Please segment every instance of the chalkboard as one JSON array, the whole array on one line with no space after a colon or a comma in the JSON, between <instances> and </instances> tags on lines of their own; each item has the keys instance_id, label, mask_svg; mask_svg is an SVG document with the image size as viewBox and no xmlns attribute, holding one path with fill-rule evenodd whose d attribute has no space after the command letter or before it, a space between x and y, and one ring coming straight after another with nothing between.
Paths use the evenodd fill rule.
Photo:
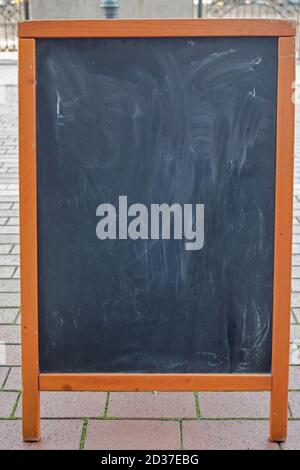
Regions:
<instances>
[{"instance_id":1,"label":"chalkboard","mask_svg":"<svg viewBox=\"0 0 300 470\"><path fill-rule=\"evenodd\" d=\"M36 40L37 106L37 155L39 363L41 372L232 373L265 373L271 370L272 309L273 299L276 92L277 82L277 38L246 38L175 38L74 39L40 39ZM184 207L193 207L191 230L196 228L195 212L198 206L204 236L194 246L183 237L175 236L175 213L170 218L171 237L163 237L161 229L151 238L152 218L143 219L143 237L136 239L120 235L113 225L110 238L100 240L98 230L105 204L115 210L118 227L126 212L120 207L125 201L129 209L134 204L143 205L149 213L154 204L176 205L184 218ZM128 215L128 225L135 218Z\"/></svg>"}]
</instances>

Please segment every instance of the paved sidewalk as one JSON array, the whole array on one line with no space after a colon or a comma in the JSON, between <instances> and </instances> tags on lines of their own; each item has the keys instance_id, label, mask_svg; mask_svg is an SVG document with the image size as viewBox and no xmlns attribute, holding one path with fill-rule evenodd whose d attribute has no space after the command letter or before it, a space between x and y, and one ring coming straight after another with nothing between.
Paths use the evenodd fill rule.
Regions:
<instances>
[{"instance_id":1,"label":"paved sidewalk","mask_svg":"<svg viewBox=\"0 0 300 470\"><path fill-rule=\"evenodd\" d=\"M42 392L41 414L42 418L42 442L35 444L23 444L21 437L21 407L19 301L19 256L17 108L16 66L0 64L0 94L1 83L5 82L5 102L0 100L0 339L6 343L7 355L7 365L0 368L0 449L202 449L300 449L300 134L300 108L297 117L298 129L296 147L294 217L292 322L289 409L290 419L288 441L280 445L268 441L269 393L232 393L108 393Z\"/></svg>"}]
</instances>

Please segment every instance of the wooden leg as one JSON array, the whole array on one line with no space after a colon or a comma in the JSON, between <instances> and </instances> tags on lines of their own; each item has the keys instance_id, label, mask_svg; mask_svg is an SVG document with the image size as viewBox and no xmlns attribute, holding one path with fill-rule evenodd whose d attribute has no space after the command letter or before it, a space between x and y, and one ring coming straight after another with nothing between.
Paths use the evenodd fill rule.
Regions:
<instances>
[{"instance_id":1,"label":"wooden leg","mask_svg":"<svg viewBox=\"0 0 300 470\"><path fill-rule=\"evenodd\" d=\"M38 340L38 284L37 261L37 222L36 181L36 91L35 40L31 39L19 39L19 163L20 185L20 256L21 278L21 321L22 355L23 400L23 438L27 441L37 441L40 437L39 371Z\"/></svg>"},{"instance_id":2,"label":"wooden leg","mask_svg":"<svg viewBox=\"0 0 300 470\"><path fill-rule=\"evenodd\" d=\"M270 441L285 441L287 434L288 404L288 379L290 332L290 305L291 283L292 238L293 200L293 172L294 150L294 102L293 97L295 74L295 37L280 37L278 41L278 80L276 158L276 184L275 209L274 270L273 311L272 371L271 403L270 418Z\"/></svg>"},{"instance_id":3,"label":"wooden leg","mask_svg":"<svg viewBox=\"0 0 300 470\"><path fill-rule=\"evenodd\" d=\"M23 440L31 442L38 441L40 440L40 392L38 388L38 376L36 376L36 380L26 380L23 386L22 401L22 422Z\"/></svg>"},{"instance_id":4,"label":"wooden leg","mask_svg":"<svg viewBox=\"0 0 300 470\"><path fill-rule=\"evenodd\" d=\"M270 440L280 442L285 441L287 436L288 418L288 389L287 384L283 386L282 381L281 384L277 384L277 388L276 386L271 392L270 422Z\"/></svg>"}]
</instances>

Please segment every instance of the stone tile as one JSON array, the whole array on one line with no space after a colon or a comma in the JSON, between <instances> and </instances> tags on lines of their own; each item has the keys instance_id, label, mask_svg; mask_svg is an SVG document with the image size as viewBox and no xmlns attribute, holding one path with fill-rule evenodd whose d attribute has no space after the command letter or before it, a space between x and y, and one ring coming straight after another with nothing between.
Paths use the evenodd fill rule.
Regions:
<instances>
[{"instance_id":1,"label":"stone tile","mask_svg":"<svg viewBox=\"0 0 300 470\"><path fill-rule=\"evenodd\" d=\"M300 279L292 279L292 290L295 292L300 292ZM299 247L299 252L300 250L300 244L296 244L298 245L293 245L293 247L295 246Z\"/></svg>"},{"instance_id":2,"label":"stone tile","mask_svg":"<svg viewBox=\"0 0 300 470\"><path fill-rule=\"evenodd\" d=\"M289 392L289 403L293 418L300 418L300 392Z\"/></svg>"},{"instance_id":3,"label":"stone tile","mask_svg":"<svg viewBox=\"0 0 300 470\"><path fill-rule=\"evenodd\" d=\"M20 254L20 245L15 245L12 250L11 253L14 254Z\"/></svg>"},{"instance_id":4,"label":"stone tile","mask_svg":"<svg viewBox=\"0 0 300 470\"><path fill-rule=\"evenodd\" d=\"M293 263L291 263L295 266L299 266L300 264L300 255L294 255L293 258ZM299 226L299 223L298 224ZM299 231L298 232L299 234Z\"/></svg>"},{"instance_id":5,"label":"stone tile","mask_svg":"<svg viewBox=\"0 0 300 470\"><path fill-rule=\"evenodd\" d=\"M20 259L19 255L0 255L0 265L3 266L15 266L20 264ZM9 227L2 227L2 230L6 229ZM10 229L12 228L11 226Z\"/></svg>"},{"instance_id":6,"label":"stone tile","mask_svg":"<svg viewBox=\"0 0 300 470\"><path fill-rule=\"evenodd\" d=\"M294 225L293 228L293 233L295 234L299 234L300 232L300 227L296 225Z\"/></svg>"},{"instance_id":7,"label":"stone tile","mask_svg":"<svg viewBox=\"0 0 300 470\"><path fill-rule=\"evenodd\" d=\"M0 194L0 200L2 200L4 202L11 202L9 203L18 202L19 200L19 196L17 194L13 195L13 194L6 195Z\"/></svg>"},{"instance_id":8,"label":"stone tile","mask_svg":"<svg viewBox=\"0 0 300 470\"><path fill-rule=\"evenodd\" d=\"M20 344L20 326L18 325L0 325L0 341L1 341L7 344Z\"/></svg>"},{"instance_id":9,"label":"stone tile","mask_svg":"<svg viewBox=\"0 0 300 470\"><path fill-rule=\"evenodd\" d=\"M294 308L293 311L295 317L298 324L299 323L300 325L300 308Z\"/></svg>"},{"instance_id":10,"label":"stone tile","mask_svg":"<svg viewBox=\"0 0 300 470\"><path fill-rule=\"evenodd\" d=\"M10 266L0 266L0 278L5 279L7 279L11 278L15 270L15 268Z\"/></svg>"},{"instance_id":11,"label":"stone tile","mask_svg":"<svg viewBox=\"0 0 300 470\"><path fill-rule=\"evenodd\" d=\"M107 396L107 392L41 392L41 418L74 418L95 417L99 417L103 416L105 408ZM16 417L21 417L22 412L21 410L22 404L20 399L16 412Z\"/></svg>"},{"instance_id":12,"label":"stone tile","mask_svg":"<svg viewBox=\"0 0 300 470\"><path fill-rule=\"evenodd\" d=\"M291 336L291 340L292 342L299 341L300 343L300 325L296 325L294 324L292 325L291 326L291 332L290 330Z\"/></svg>"},{"instance_id":13,"label":"stone tile","mask_svg":"<svg viewBox=\"0 0 300 470\"><path fill-rule=\"evenodd\" d=\"M79 449L80 440L82 428L82 420L72 420L41 420L41 434L42 438L40 442L34 443L24 443L22 439L21 421L0 421L0 449L19 450L74 450Z\"/></svg>"},{"instance_id":14,"label":"stone tile","mask_svg":"<svg viewBox=\"0 0 300 470\"><path fill-rule=\"evenodd\" d=\"M88 424L86 439L85 444L85 449L133 450L164 450L171 449L173 450L180 449L180 430L179 423L174 421L128 420L90 420Z\"/></svg>"},{"instance_id":15,"label":"stone tile","mask_svg":"<svg viewBox=\"0 0 300 470\"><path fill-rule=\"evenodd\" d=\"M295 315L293 311L293 309L291 309L291 313L290 320L291 325L296 324L297 324L296 316Z\"/></svg>"},{"instance_id":16,"label":"stone tile","mask_svg":"<svg viewBox=\"0 0 300 470\"><path fill-rule=\"evenodd\" d=\"M297 389L295 390L300 390L300 366L294 366L289 368L289 388L290 390Z\"/></svg>"},{"instance_id":17,"label":"stone tile","mask_svg":"<svg viewBox=\"0 0 300 470\"><path fill-rule=\"evenodd\" d=\"M20 367L12 367L10 371L6 382L4 388L4 390L21 390L22 386L21 369Z\"/></svg>"},{"instance_id":18,"label":"stone tile","mask_svg":"<svg viewBox=\"0 0 300 470\"><path fill-rule=\"evenodd\" d=\"M18 392L14 392L0 391L0 417L3 418L8 418L10 417L17 400L18 396Z\"/></svg>"},{"instance_id":19,"label":"stone tile","mask_svg":"<svg viewBox=\"0 0 300 470\"><path fill-rule=\"evenodd\" d=\"M298 267L292 267L292 278L295 279L299 279L300 277L300 268ZM300 242L300 237L298 234L297 238L299 239L298 241Z\"/></svg>"},{"instance_id":20,"label":"stone tile","mask_svg":"<svg viewBox=\"0 0 300 470\"><path fill-rule=\"evenodd\" d=\"M294 308L300 307L300 293L294 293L293 291L291 298L291 306Z\"/></svg>"},{"instance_id":21,"label":"stone tile","mask_svg":"<svg viewBox=\"0 0 300 470\"><path fill-rule=\"evenodd\" d=\"M20 366L21 364L21 349L20 345L7 345L6 348L6 365L13 366Z\"/></svg>"},{"instance_id":22,"label":"stone tile","mask_svg":"<svg viewBox=\"0 0 300 470\"><path fill-rule=\"evenodd\" d=\"M264 421L254 420L203 420L199 421L183 421L183 447L187 450L274 450L279 449L278 443L271 443L268 438L269 432L269 423Z\"/></svg>"},{"instance_id":23,"label":"stone tile","mask_svg":"<svg viewBox=\"0 0 300 470\"><path fill-rule=\"evenodd\" d=\"M290 346L290 365L300 365L300 342L292 342Z\"/></svg>"},{"instance_id":24,"label":"stone tile","mask_svg":"<svg viewBox=\"0 0 300 470\"><path fill-rule=\"evenodd\" d=\"M115 417L138 418L168 418L191 417L196 417L195 399L193 393L163 393L153 393L149 392L143 393L123 393L111 393L110 396L108 408L108 416Z\"/></svg>"},{"instance_id":25,"label":"stone tile","mask_svg":"<svg viewBox=\"0 0 300 470\"><path fill-rule=\"evenodd\" d=\"M5 380L7 376L9 369L8 367L4 366L0 366L0 388L2 388Z\"/></svg>"},{"instance_id":26,"label":"stone tile","mask_svg":"<svg viewBox=\"0 0 300 470\"><path fill-rule=\"evenodd\" d=\"M0 210L0 217L18 217L18 211L10 210L1 210L1 207ZM296 244L292 247L296 250L298 249L293 247L296 247L300 247L300 244ZM299 252L300 254L300 250L299 248Z\"/></svg>"},{"instance_id":27,"label":"stone tile","mask_svg":"<svg viewBox=\"0 0 300 470\"><path fill-rule=\"evenodd\" d=\"M285 442L281 443L281 448L285 450L299 450L300 448L300 421L289 421L288 432L287 440Z\"/></svg>"},{"instance_id":28,"label":"stone tile","mask_svg":"<svg viewBox=\"0 0 300 470\"><path fill-rule=\"evenodd\" d=\"M202 417L207 418L269 418L269 392L200 392L199 396L200 412Z\"/></svg>"},{"instance_id":29,"label":"stone tile","mask_svg":"<svg viewBox=\"0 0 300 470\"><path fill-rule=\"evenodd\" d=\"M6 244L4 245L0 245L0 254L8 254L12 248L12 245Z\"/></svg>"},{"instance_id":30,"label":"stone tile","mask_svg":"<svg viewBox=\"0 0 300 470\"><path fill-rule=\"evenodd\" d=\"M22 438L22 425L21 421L9 420L0 420L0 450L17 450L29 448L30 444L23 443Z\"/></svg>"},{"instance_id":31,"label":"stone tile","mask_svg":"<svg viewBox=\"0 0 300 470\"><path fill-rule=\"evenodd\" d=\"M5 234L6 235L0 234L0 244L15 244L19 243L19 235Z\"/></svg>"},{"instance_id":32,"label":"stone tile","mask_svg":"<svg viewBox=\"0 0 300 470\"><path fill-rule=\"evenodd\" d=\"M1 293L0 300L0 307L19 307L20 305L20 297L19 293Z\"/></svg>"},{"instance_id":33,"label":"stone tile","mask_svg":"<svg viewBox=\"0 0 300 470\"><path fill-rule=\"evenodd\" d=\"M0 234L5 234L3 235L10 234L18 234L19 232L19 227L15 226L11 226L5 225L7 226L1 226L0 224ZM2 195L1 194L1 190L0 193L0 200ZM2 262L0 259L0 264L2 264Z\"/></svg>"},{"instance_id":34,"label":"stone tile","mask_svg":"<svg viewBox=\"0 0 300 470\"><path fill-rule=\"evenodd\" d=\"M13 276L14 279L20 279L20 268L18 267L15 272Z\"/></svg>"},{"instance_id":35,"label":"stone tile","mask_svg":"<svg viewBox=\"0 0 300 470\"><path fill-rule=\"evenodd\" d=\"M0 292L11 292L16 293L20 292L20 284L19 280L12 279L6 280L4 280L0 279Z\"/></svg>"},{"instance_id":36,"label":"stone tile","mask_svg":"<svg viewBox=\"0 0 300 470\"><path fill-rule=\"evenodd\" d=\"M10 217L7 223L7 225L10 225L15 226L19 225L19 218L17 217Z\"/></svg>"},{"instance_id":37,"label":"stone tile","mask_svg":"<svg viewBox=\"0 0 300 470\"><path fill-rule=\"evenodd\" d=\"M18 314L19 310L18 308L1 308L0 311L0 324L10 324L14 323Z\"/></svg>"}]
</instances>

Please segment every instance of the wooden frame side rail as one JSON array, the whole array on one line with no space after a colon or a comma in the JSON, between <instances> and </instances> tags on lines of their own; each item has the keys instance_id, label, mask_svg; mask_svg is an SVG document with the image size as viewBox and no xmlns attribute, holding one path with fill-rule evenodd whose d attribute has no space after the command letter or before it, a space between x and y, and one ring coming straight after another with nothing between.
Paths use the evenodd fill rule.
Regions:
<instances>
[{"instance_id":1,"label":"wooden frame side rail","mask_svg":"<svg viewBox=\"0 0 300 470\"><path fill-rule=\"evenodd\" d=\"M294 111L292 96L295 77L295 27L286 21L240 20L97 20L93 21L38 21L22 23L19 27L19 79L20 195L21 291L22 371L23 379L23 440L35 441L40 439L39 395L41 390L79 390L143 391L152 390L170 391L219 390L229 391L238 390L266 390L271 392L270 428L270 440L281 441L285 439L287 431L287 417L290 309L293 177ZM276 157L275 231L274 238L274 266L272 370L271 374L76 374L39 374L38 337L37 199L36 154L36 84L35 39L49 37L166 37L170 36L278 36L278 79Z\"/></svg>"},{"instance_id":2,"label":"wooden frame side rail","mask_svg":"<svg viewBox=\"0 0 300 470\"><path fill-rule=\"evenodd\" d=\"M22 369L23 391L22 397L23 405L23 434L27 440L32 441L40 440L40 414L38 380L39 367L38 346L38 310L37 235L36 168L36 95L35 87L36 81L35 44L34 39L20 39L19 44L19 163L20 185L20 250L21 286L21 325L22 347Z\"/></svg>"},{"instance_id":3,"label":"wooden frame side rail","mask_svg":"<svg viewBox=\"0 0 300 470\"><path fill-rule=\"evenodd\" d=\"M288 404L288 381L289 359L290 329L290 302L291 280L292 242L293 196L294 133L294 101L293 97L295 77L295 38L279 38L278 46L277 125L276 152L276 175L274 265L273 310L272 364L272 383L270 421L270 439L274 441L284 441L287 434Z\"/></svg>"}]
</instances>

